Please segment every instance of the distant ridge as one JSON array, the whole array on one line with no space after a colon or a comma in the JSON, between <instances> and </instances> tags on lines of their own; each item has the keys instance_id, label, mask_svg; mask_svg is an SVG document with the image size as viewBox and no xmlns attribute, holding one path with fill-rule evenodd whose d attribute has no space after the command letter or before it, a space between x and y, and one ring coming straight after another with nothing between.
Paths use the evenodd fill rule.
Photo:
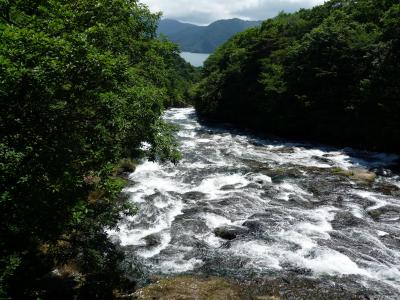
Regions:
<instances>
[{"instance_id":1,"label":"distant ridge","mask_svg":"<svg viewBox=\"0 0 400 300\"><path fill-rule=\"evenodd\" d=\"M159 22L158 34L166 35L170 40L178 44L182 51L198 53L213 53L217 47L221 45L234 35L251 27L258 26L262 21L247 21L235 18L237 19L219 20L207 26L200 26L169 19L164 19Z\"/></svg>"}]
</instances>

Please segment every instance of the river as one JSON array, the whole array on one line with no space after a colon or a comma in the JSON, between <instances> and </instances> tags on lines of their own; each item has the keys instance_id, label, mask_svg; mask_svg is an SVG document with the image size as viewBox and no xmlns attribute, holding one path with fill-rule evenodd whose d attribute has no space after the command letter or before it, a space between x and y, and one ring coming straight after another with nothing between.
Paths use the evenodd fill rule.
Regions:
<instances>
[{"instance_id":1,"label":"river","mask_svg":"<svg viewBox=\"0 0 400 300\"><path fill-rule=\"evenodd\" d=\"M295 278L316 280L319 289L328 286L354 294L361 293L383 299L400 299L400 178L392 166L398 161L398 156L379 153L360 152L350 149L341 149L277 140L262 139L247 133L223 127L213 127L200 124L193 108L168 109L164 119L179 126L178 137L183 158L177 165L143 161L130 176L131 186L125 190L139 209L138 214L121 223L119 232L113 232L115 240L126 250L127 261L140 268L142 276L183 274L212 275L243 279L260 278L280 278L287 282ZM366 170L375 170L376 178Z\"/></svg>"}]
</instances>

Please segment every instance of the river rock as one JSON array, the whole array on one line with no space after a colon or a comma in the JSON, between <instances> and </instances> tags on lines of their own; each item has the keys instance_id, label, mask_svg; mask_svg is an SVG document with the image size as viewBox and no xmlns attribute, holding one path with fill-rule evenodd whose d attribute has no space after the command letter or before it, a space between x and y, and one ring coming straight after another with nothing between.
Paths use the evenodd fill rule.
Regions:
<instances>
[{"instance_id":1,"label":"river rock","mask_svg":"<svg viewBox=\"0 0 400 300\"><path fill-rule=\"evenodd\" d=\"M199 200L204 198L205 196L205 194L200 192L194 191L190 192L188 192L182 195L182 199L185 201L186 200Z\"/></svg>"},{"instance_id":2,"label":"river rock","mask_svg":"<svg viewBox=\"0 0 400 300\"><path fill-rule=\"evenodd\" d=\"M399 197L400 195L400 189L398 186L388 183L381 183L373 187L376 192L382 193L386 195L397 197Z\"/></svg>"},{"instance_id":3,"label":"river rock","mask_svg":"<svg viewBox=\"0 0 400 300\"><path fill-rule=\"evenodd\" d=\"M235 184L231 184L233 185L225 185L220 188L220 190L226 191L229 190L233 190L235 189L237 185Z\"/></svg>"},{"instance_id":4,"label":"river rock","mask_svg":"<svg viewBox=\"0 0 400 300\"><path fill-rule=\"evenodd\" d=\"M314 205L309 201L303 198L304 197L300 197L297 195L289 195L289 203L295 204L305 208L313 208Z\"/></svg>"},{"instance_id":5,"label":"river rock","mask_svg":"<svg viewBox=\"0 0 400 300\"><path fill-rule=\"evenodd\" d=\"M234 284L224 279L212 277L210 278L199 278L187 276L182 276L180 277L159 280L158 282L145 287L137 291L134 295L134 299L141 300L152 300L156 299L171 300L190 300L194 299L199 300L239 300L243 298L238 287Z\"/></svg>"},{"instance_id":6,"label":"river rock","mask_svg":"<svg viewBox=\"0 0 400 300\"><path fill-rule=\"evenodd\" d=\"M196 249L203 249L208 248L208 244L205 242L191 235L185 234L183 235L176 235L172 237L171 242L171 243L180 245L181 246L186 247L190 247Z\"/></svg>"},{"instance_id":7,"label":"river rock","mask_svg":"<svg viewBox=\"0 0 400 300\"><path fill-rule=\"evenodd\" d=\"M296 148L292 147L282 147L278 148L275 148L268 150L273 153L286 154L291 154L296 153Z\"/></svg>"},{"instance_id":8,"label":"river rock","mask_svg":"<svg viewBox=\"0 0 400 300\"><path fill-rule=\"evenodd\" d=\"M314 156L312 156L312 160L313 159L321 163L324 163L329 165L332 164L332 160L326 157Z\"/></svg>"},{"instance_id":9,"label":"river rock","mask_svg":"<svg viewBox=\"0 0 400 300\"><path fill-rule=\"evenodd\" d=\"M400 215L400 207L391 205L387 205L389 206L384 206L376 209L372 209L368 210L368 214L375 220L378 220L385 219L388 221L392 220L393 221L398 222L398 219Z\"/></svg>"},{"instance_id":10,"label":"river rock","mask_svg":"<svg viewBox=\"0 0 400 300\"><path fill-rule=\"evenodd\" d=\"M146 243L146 246L149 247L155 247L160 245L161 243L161 235L157 233L155 234L151 234L143 238L143 239Z\"/></svg>"},{"instance_id":11,"label":"river rock","mask_svg":"<svg viewBox=\"0 0 400 300\"><path fill-rule=\"evenodd\" d=\"M384 177L389 177L393 176L393 172L391 170L383 168L378 168L373 171L379 176Z\"/></svg>"},{"instance_id":12,"label":"river rock","mask_svg":"<svg viewBox=\"0 0 400 300\"><path fill-rule=\"evenodd\" d=\"M238 226L223 226L219 227L214 230L214 234L222 239L231 240L235 239L237 236L245 234L249 231L247 228Z\"/></svg>"},{"instance_id":13,"label":"river rock","mask_svg":"<svg viewBox=\"0 0 400 300\"><path fill-rule=\"evenodd\" d=\"M251 220L251 219L246 221L241 225L246 227L252 232L259 232L264 231L264 225L261 221L257 220Z\"/></svg>"},{"instance_id":14,"label":"river rock","mask_svg":"<svg viewBox=\"0 0 400 300\"><path fill-rule=\"evenodd\" d=\"M358 218L351 213L352 212L345 211L341 211L337 213L336 214L333 221L332 222L332 227L335 229L339 229L345 227L357 226L362 224L366 222L362 219Z\"/></svg>"},{"instance_id":15,"label":"river rock","mask_svg":"<svg viewBox=\"0 0 400 300\"><path fill-rule=\"evenodd\" d=\"M376 180L377 176L375 172L369 171L365 169L357 168L352 168L348 170L344 170L339 168L335 168L331 170L333 171L331 172L348 177L352 180L353 180L359 183L370 184Z\"/></svg>"},{"instance_id":16,"label":"river rock","mask_svg":"<svg viewBox=\"0 0 400 300\"><path fill-rule=\"evenodd\" d=\"M205 221L202 219L190 216L181 215L176 217L171 226L171 230L174 234L178 234L179 236L179 233L185 232L185 230L189 230L194 233L197 234L203 234L209 232L209 229Z\"/></svg>"}]
</instances>

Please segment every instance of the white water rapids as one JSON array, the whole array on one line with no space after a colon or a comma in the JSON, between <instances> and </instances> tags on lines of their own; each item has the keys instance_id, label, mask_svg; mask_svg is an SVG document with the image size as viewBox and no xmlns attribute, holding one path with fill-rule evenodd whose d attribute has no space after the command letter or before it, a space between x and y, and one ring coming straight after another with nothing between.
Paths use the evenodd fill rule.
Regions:
<instances>
[{"instance_id":1,"label":"white water rapids","mask_svg":"<svg viewBox=\"0 0 400 300\"><path fill-rule=\"evenodd\" d=\"M344 278L391 298L400 297L400 177L388 167L399 158L393 155L359 152L348 149L337 149L256 138L252 135L221 128L209 127L199 124L192 108L167 110L164 119L179 126L178 137L183 158L177 165L144 161L130 177L132 184L126 191L139 209L138 214L120 224L120 230L112 233L127 250L132 252L150 274L177 274L186 272L230 276L254 276L288 274L321 278ZM338 169L345 170L356 168L375 170L379 175L372 184L361 183L335 173ZM233 226L239 231L236 237L228 241L216 235L214 230L225 226Z\"/></svg>"}]
</instances>

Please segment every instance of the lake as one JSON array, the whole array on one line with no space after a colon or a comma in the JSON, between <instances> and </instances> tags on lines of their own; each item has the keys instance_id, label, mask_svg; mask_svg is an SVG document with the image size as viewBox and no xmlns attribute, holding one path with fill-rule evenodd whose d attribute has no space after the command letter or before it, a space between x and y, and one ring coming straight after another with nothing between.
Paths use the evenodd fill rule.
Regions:
<instances>
[{"instance_id":1,"label":"lake","mask_svg":"<svg viewBox=\"0 0 400 300\"><path fill-rule=\"evenodd\" d=\"M180 53L181 57L191 64L196 67L202 67L205 61L210 55L211 54L200 53L182 52Z\"/></svg>"}]
</instances>

